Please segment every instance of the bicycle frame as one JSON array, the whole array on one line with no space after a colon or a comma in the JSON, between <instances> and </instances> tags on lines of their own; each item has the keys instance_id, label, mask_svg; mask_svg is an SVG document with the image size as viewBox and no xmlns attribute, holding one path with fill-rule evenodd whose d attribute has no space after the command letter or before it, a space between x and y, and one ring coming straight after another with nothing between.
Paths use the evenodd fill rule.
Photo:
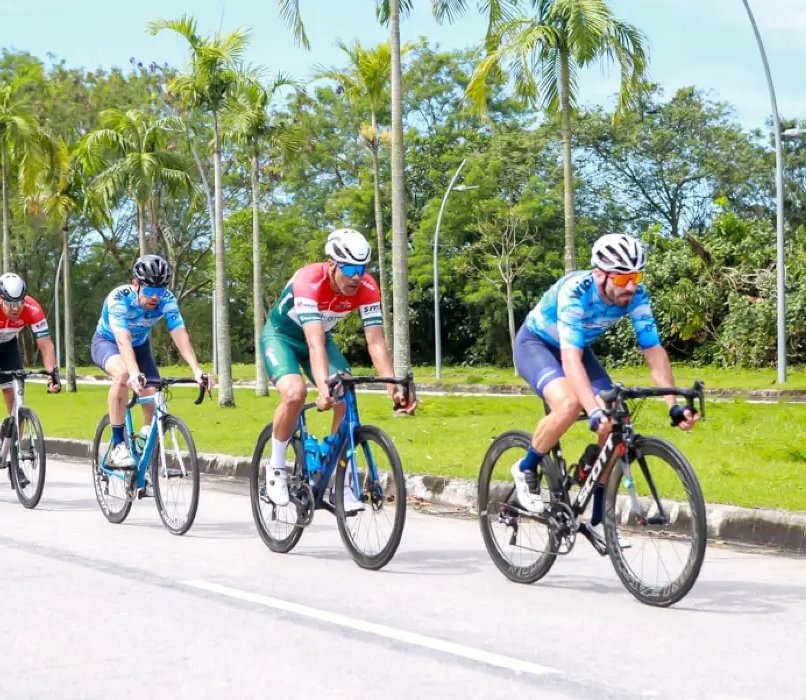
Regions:
<instances>
[{"instance_id":1,"label":"bicycle frame","mask_svg":"<svg viewBox=\"0 0 806 700\"><path fill-rule=\"evenodd\" d=\"M354 493L358 498L360 494L357 488L358 484L358 474L354 456L355 444L355 432L360 425L357 403L353 386L346 386L343 397L338 401L345 404L345 415L339 426L328 452L324 457L321 471L322 475L311 487L314 494L314 505L316 509L323 508L334 513L334 507L324 499L325 491L338 464L340 456L346 445L350 445L347 451L348 464L352 475L351 485ZM309 434L305 417L305 413L316 406L316 402L310 402L303 407L298 420L299 435L303 445ZM375 481L378 477L377 469L369 449L365 447L365 452L372 476ZM303 476L310 485L310 476L303 458Z\"/></svg>"},{"instance_id":2,"label":"bicycle frame","mask_svg":"<svg viewBox=\"0 0 806 700\"><path fill-rule=\"evenodd\" d=\"M12 437L19 436L20 421L19 418L20 410L25 406L24 401L25 378L34 375L49 375L49 373L41 370L11 370L5 373L11 375L12 379L13 399L13 406L11 415L6 418L7 421L10 417L13 421L14 427L13 435L5 435L0 448L0 464L4 464L8 458L13 444Z\"/></svg>"}]
</instances>

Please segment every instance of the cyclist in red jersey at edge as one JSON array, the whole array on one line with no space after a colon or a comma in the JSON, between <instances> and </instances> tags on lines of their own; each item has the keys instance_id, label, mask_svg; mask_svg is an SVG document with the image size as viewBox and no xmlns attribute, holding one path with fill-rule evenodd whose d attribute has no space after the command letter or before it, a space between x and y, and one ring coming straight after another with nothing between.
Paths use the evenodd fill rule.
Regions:
<instances>
[{"instance_id":1,"label":"cyclist in red jersey at edge","mask_svg":"<svg viewBox=\"0 0 806 700\"><path fill-rule=\"evenodd\" d=\"M7 407L7 412L10 416L14 405L14 396L10 376L2 370L14 370L23 368L18 340L18 336L25 326L30 326L46 370L51 373L47 387L48 393L58 393L61 389L54 345L49 336L48 324L42 308L34 298L26 295L26 284L20 276L14 273L0 274L0 384ZM27 480L22 472L18 470L18 479L23 489L27 484ZM7 426L4 422L0 434L0 439L6 435Z\"/></svg>"},{"instance_id":2,"label":"cyclist in red jersey at edge","mask_svg":"<svg viewBox=\"0 0 806 700\"><path fill-rule=\"evenodd\" d=\"M351 373L349 364L337 347L330 332L339 320L357 308L361 316L371 362L380 376L394 376L393 363L384 337L379 288L375 280L365 271L372 251L362 233L351 229L337 229L329 234L324 250L330 261L311 264L297 270L281 293L278 301L272 309L261 336L260 347L269 376L281 395L281 403L275 411L273 419L272 452L267 471L267 494L271 501L282 506L289 502L285 461L286 449L305 401L307 390L299 365L318 389L317 407L321 410L334 409L332 430L335 434L346 409L342 403L334 404L324 380L335 372ZM415 406L412 398L405 404L403 393L391 383L387 388L397 410L411 414ZM345 503L350 510L360 510L363 506L355 497L349 484L345 484Z\"/></svg>"}]
</instances>

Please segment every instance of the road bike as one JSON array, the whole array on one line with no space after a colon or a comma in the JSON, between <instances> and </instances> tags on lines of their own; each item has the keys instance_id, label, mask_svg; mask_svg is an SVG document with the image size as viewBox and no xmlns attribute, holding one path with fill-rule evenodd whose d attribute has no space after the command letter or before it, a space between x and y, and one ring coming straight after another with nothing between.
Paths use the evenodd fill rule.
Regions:
<instances>
[{"instance_id":1,"label":"road bike","mask_svg":"<svg viewBox=\"0 0 806 700\"><path fill-rule=\"evenodd\" d=\"M156 394L141 396L134 394L126 407L124 432L126 445L135 463L135 467L125 468L109 467L106 462L111 451L112 430L109 416L105 415L97 426L92 446L92 468L96 497L102 512L111 523L120 524L126 519L135 500L150 494L146 486L151 486L155 502L162 522L173 534L181 535L187 532L194 522L199 502L200 474L196 449L190 430L181 419L167 412L168 387L178 384L198 384L194 378L163 378L146 384L157 388ZM145 441L140 441L133 427L132 408L137 405L153 404L155 408ZM194 404L200 404L210 391L201 386Z\"/></svg>"},{"instance_id":2,"label":"road bike","mask_svg":"<svg viewBox=\"0 0 806 700\"><path fill-rule=\"evenodd\" d=\"M667 395L683 396L691 410L698 399L700 416L704 418L704 385L697 380L691 389L674 387L627 388L620 384L600 393L607 414L613 418L613 430L594 461L567 466L559 443L542 459L538 472L542 512L527 511L519 504L509 471L528 449L532 437L526 432L514 430L498 436L487 451L479 475L479 518L486 549L498 568L512 581L531 584L546 575L558 557L572 550L579 532L603 555L608 554L623 585L640 601L654 606L668 606L682 599L694 585L702 565L707 537L705 503L695 471L680 450L662 438L640 435L635 431L627 401ZM581 518L598 483L605 484L603 520L604 542Z\"/></svg>"},{"instance_id":3,"label":"road bike","mask_svg":"<svg viewBox=\"0 0 806 700\"><path fill-rule=\"evenodd\" d=\"M259 436L251 463L250 494L254 520L263 542L274 552L284 553L292 550L319 508L335 514L341 539L355 561L362 568L380 569L390 561L398 548L404 527L406 511L406 489L401 460L392 439L380 428L360 423L355 386L394 383L402 386L407 399L415 393L413 378L410 372L404 377L355 377L337 374L326 381L332 395L339 395L346 407L345 416L336 433L320 442L308 431L305 413L316 406L315 402L305 404L299 418L297 427L288 445L285 464L288 474L289 504L282 506L275 505L266 495L266 475L271 449L272 424L268 424ZM362 510L345 511L344 494L345 482L364 506Z\"/></svg>"},{"instance_id":4,"label":"road bike","mask_svg":"<svg viewBox=\"0 0 806 700\"><path fill-rule=\"evenodd\" d=\"M24 404L25 378L32 376L46 376L53 380L55 373L44 370L4 370L2 374L11 377L14 400L12 414L3 421L0 431L2 442L0 449L0 465L8 470L10 482L21 504L26 508L31 509L37 507L42 495L45 481L46 467L46 447L41 423L35 412Z\"/></svg>"}]
</instances>

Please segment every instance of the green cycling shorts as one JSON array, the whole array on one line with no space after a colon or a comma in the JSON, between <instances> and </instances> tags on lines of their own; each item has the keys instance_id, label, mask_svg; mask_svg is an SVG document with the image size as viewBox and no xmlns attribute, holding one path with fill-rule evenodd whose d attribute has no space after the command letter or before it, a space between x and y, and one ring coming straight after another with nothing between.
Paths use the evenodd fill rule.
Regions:
<instances>
[{"instance_id":1,"label":"green cycling shorts","mask_svg":"<svg viewBox=\"0 0 806 700\"><path fill-rule=\"evenodd\" d=\"M268 375L274 384L283 376L291 374L301 374L300 366L310 381L314 381L310 364L309 349L306 341L287 336L268 323L261 334L260 345L262 355ZM329 375L338 372L351 373L350 365L337 346L330 333L325 333L326 349L329 366Z\"/></svg>"}]
</instances>

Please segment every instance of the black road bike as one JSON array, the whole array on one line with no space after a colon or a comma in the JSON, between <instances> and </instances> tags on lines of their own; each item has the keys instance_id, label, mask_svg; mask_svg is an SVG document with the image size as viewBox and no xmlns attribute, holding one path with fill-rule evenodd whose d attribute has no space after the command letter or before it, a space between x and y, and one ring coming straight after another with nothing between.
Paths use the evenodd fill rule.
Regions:
<instances>
[{"instance_id":1,"label":"black road bike","mask_svg":"<svg viewBox=\"0 0 806 700\"><path fill-rule=\"evenodd\" d=\"M535 583L549 572L557 556L570 552L581 533L601 555L608 554L622 583L637 599L649 605L668 606L682 599L694 585L703 562L707 534L705 504L700 486L691 464L677 448L664 439L636 433L627 401L669 395L684 397L690 410L698 399L700 416L704 419L704 394L702 382L696 381L691 389L674 387L627 388L620 384L601 393L607 414L613 418L613 431L589 468L575 464L568 469L559 443L544 457L538 470L542 512L526 511L518 501L509 470L528 448L532 437L524 431L507 431L496 438L486 453L480 472L478 490L480 523L485 545L496 566L513 582ZM606 484L603 518L604 540L581 519L597 483Z\"/></svg>"}]
</instances>

